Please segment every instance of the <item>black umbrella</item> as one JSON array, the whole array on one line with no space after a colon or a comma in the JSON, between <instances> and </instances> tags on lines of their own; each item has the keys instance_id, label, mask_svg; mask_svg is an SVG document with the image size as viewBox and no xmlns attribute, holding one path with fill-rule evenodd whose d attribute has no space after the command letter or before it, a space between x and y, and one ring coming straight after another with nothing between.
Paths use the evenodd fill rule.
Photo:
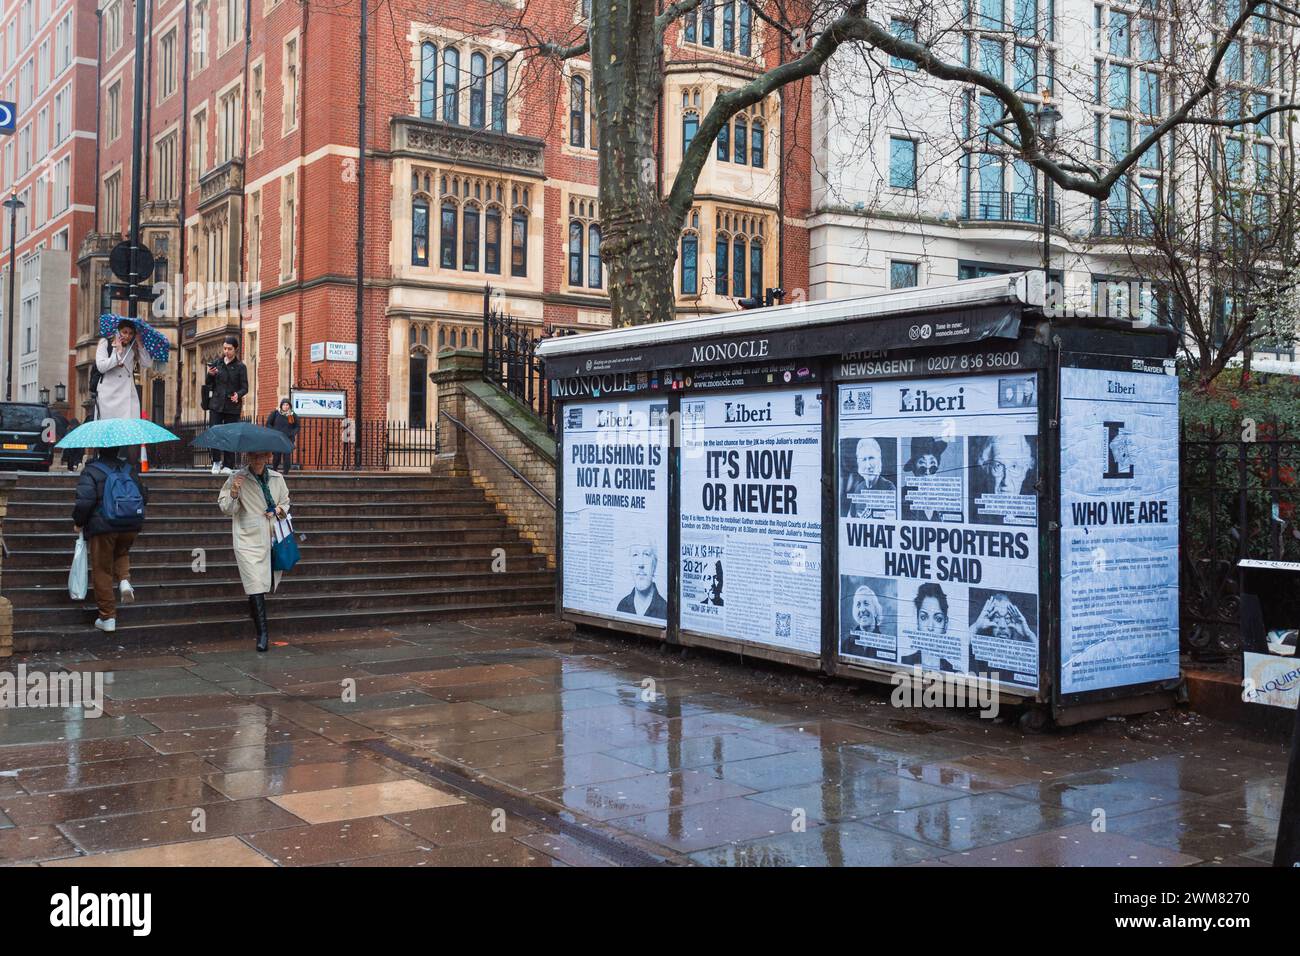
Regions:
<instances>
[{"instance_id":1,"label":"black umbrella","mask_svg":"<svg viewBox=\"0 0 1300 956\"><path fill-rule=\"evenodd\" d=\"M193 447L233 452L276 452L285 453L293 451L293 445L286 435L276 430L246 422L237 422L211 427L191 443Z\"/></svg>"}]
</instances>

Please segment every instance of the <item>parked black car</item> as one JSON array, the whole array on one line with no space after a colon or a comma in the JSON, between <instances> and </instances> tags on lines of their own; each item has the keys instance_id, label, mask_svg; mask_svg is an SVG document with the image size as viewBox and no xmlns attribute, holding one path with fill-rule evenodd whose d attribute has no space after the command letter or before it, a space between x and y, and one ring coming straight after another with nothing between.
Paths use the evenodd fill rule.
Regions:
<instances>
[{"instance_id":1,"label":"parked black car","mask_svg":"<svg viewBox=\"0 0 1300 956\"><path fill-rule=\"evenodd\" d=\"M57 436L62 433L60 416L53 414L47 405L36 403L21 403L5 402L0 404L0 468L8 469L48 471L54 459L53 441L45 441L43 436L46 420L54 419Z\"/></svg>"}]
</instances>

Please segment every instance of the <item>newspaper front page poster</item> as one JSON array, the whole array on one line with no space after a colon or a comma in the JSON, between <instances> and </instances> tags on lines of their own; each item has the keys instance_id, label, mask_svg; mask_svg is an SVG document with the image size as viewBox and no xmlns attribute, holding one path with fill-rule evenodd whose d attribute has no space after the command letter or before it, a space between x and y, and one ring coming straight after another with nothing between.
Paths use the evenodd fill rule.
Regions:
<instances>
[{"instance_id":1,"label":"newspaper front page poster","mask_svg":"<svg viewBox=\"0 0 1300 956\"><path fill-rule=\"evenodd\" d=\"M1017 689L1037 690L1039 669L1037 489L1039 461L1036 375L1010 372L984 376L842 384L836 396L839 431L838 463L839 645L841 659L851 662L984 677Z\"/></svg>"}]
</instances>

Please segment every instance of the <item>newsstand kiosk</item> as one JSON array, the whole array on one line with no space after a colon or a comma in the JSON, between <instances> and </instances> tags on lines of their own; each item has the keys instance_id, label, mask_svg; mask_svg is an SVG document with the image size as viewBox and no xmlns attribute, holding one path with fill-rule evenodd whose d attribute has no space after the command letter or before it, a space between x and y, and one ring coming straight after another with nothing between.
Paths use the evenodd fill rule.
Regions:
<instances>
[{"instance_id":1,"label":"newsstand kiosk","mask_svg":"<svg viewBox=\"0 0 1300 956\"><path fill-rule=\"evenodd\" d=\"M565 620L689 645L728 650L842 677L894 681L897 674L991 684L1002 702L1064 723L1169 705L1178 686L1178 392L1172 330L1128 318L1066 317L1045 306L1042 273L1022 273L870 296L797 304L546 340L539 349L558 408L557 497L557 611Z\"/></svg>"}]
</instances>

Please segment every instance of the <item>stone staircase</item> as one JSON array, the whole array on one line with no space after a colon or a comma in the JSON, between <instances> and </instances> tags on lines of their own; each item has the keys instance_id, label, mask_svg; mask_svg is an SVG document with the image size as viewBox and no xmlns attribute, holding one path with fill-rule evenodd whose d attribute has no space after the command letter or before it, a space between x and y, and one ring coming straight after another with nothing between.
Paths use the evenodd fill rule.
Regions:
<instances>
[{"instance_id":1,"label":"stone staircase","mask_svg":"<svg viewBox=\"0 0 1300 956\"><path fill-rule=\"evenodd\" d=\"M287 633L494 614L546 612L554 607L554 575L469 478L424 475L293 472L288 482L302 559L267 602L273 638ZM253 635L232 549L230 519L219 512L215 501L224 478L203 472L161 471L145 475L150 495L146 523L130 554L136 602L118 608L118 631L110 638L95 630L93 593L83 603L69 600L67 578L75 539L70 517L77 475L21 473L4 518L3 594L13 603L14 653L83 646L155 644ZM504 550L505 572L493 572L495 549Z\"/></svg>"}]
</instances>

